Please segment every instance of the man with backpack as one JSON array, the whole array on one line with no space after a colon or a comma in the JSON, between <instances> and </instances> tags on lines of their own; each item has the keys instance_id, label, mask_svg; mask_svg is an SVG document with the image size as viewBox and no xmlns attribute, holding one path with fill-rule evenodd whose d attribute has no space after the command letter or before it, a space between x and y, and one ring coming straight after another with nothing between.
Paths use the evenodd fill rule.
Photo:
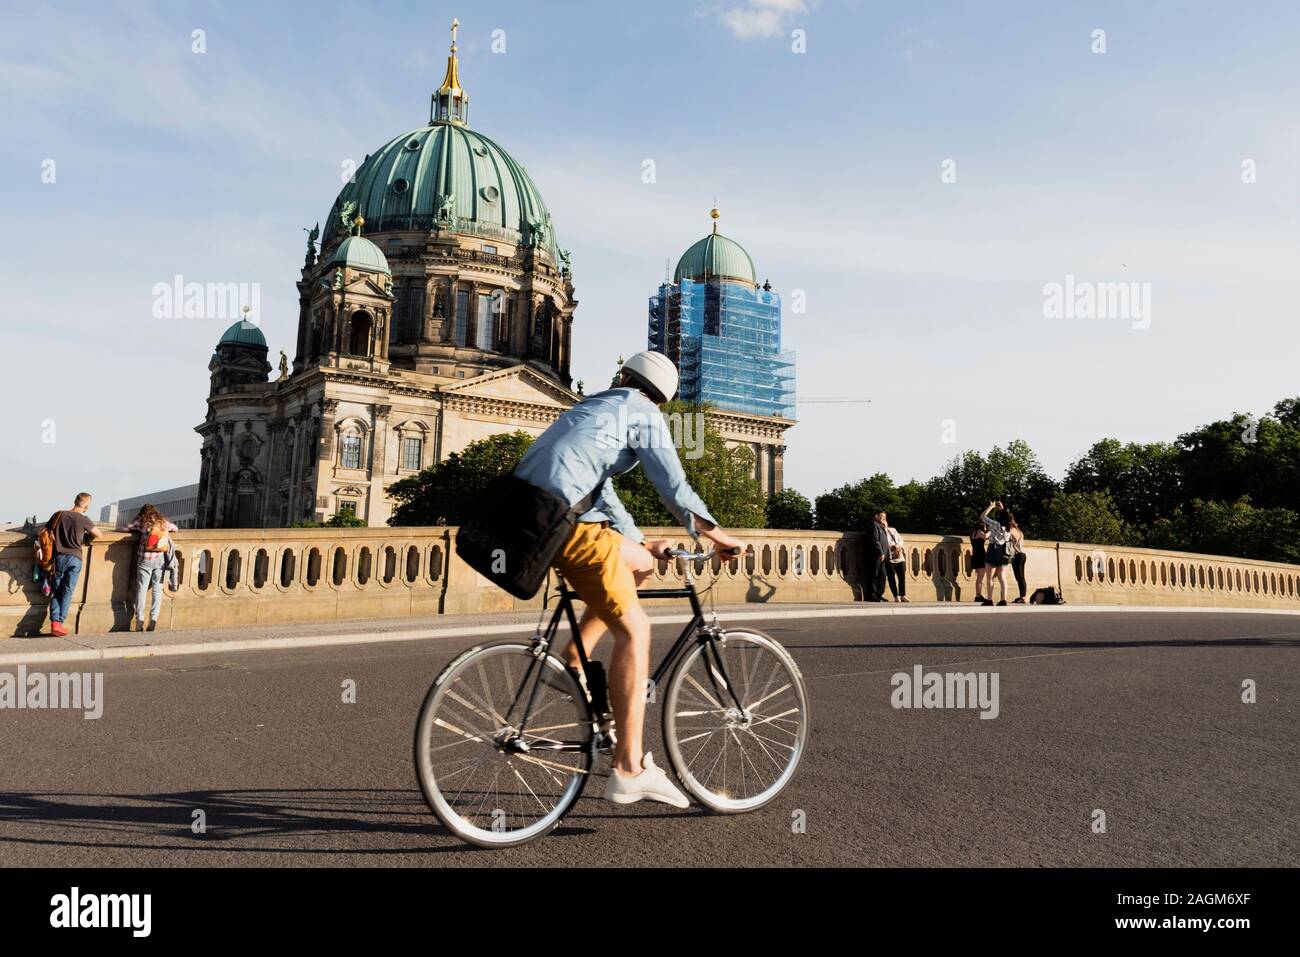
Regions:
<instances>
[{"instance_id":1,"label":"man with backpack","mask_svg":"<svg viewBox=\"0 0 1300 957\"><path fill-rule=\"evenodd\" d=\"M59 511L52 515L37 538L37 559L48 576L51 590L50 612L52 637L62 637L68 635L64 625L82 566L82 548L85 537L98 538L101 534L87 514L91 499L90 493L82 492L77 495L72 509Z\"/></svg>"}]
</instances>

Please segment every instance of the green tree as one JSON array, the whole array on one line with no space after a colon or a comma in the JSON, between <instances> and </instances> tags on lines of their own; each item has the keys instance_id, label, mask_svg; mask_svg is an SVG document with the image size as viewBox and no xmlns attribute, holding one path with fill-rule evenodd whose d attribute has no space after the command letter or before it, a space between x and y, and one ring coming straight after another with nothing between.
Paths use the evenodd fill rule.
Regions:
<instances>
[{"instance_id":1,"label":"green tree","mask_svg":"<svg viewBox=\"0 0 1300 957\"><path fill-rule=\"evenodd\" d=\"M778 529L812 529L814 525L814 516L812 506L807 497L793 489L787 488L769 497L766 503L766 527Z\"/></svg>"},{"instance_id":2,"label":"green tree","mask_svg":"<svg viewBox=\"0 0 1300 957\"><path fill-rule=\"evenodd\" d=\"M865 529L875 512L882 509L888 513L890 524L904 531L918 530L913 519L914 504L921 486L912 481L900 488L886 473L876 473L868 478L844 485L816 498L815 519L817 529L845 531L859 531Z\"/></svg>"},{"instance_id":3,"label":"green tree","mask_svg":"<svg viewBox=\"0 0 1300 957\"><path fill-rule=\"evenodd\" d=\"M1300 563L1300 514L1285 508L1257 508L1244 496L1235 501L1224 503L1195 499L1186 506L1177 507L1170 516L1158 519L1148 533L1145 544L1152 547L1290 563Z\"/></svg>"},{"instance_id":4,"label":"green tree","mask_svg":"<svg viewBox=\"0 0 1300 957\"><path fill-rule=\"evenodd\" d=\"M701 497L714 517L726 528L764 528L766 500L754 475L754 457L752 451L744 447L728 448L717 428L705 422L702 429L702 443L695 447L702 452L697 456L692 452L681 459L688 483ZM636 523L643 526L676 526L678 522L665 507L641 468L635 468L615 479L615 488L620 499ZM682 435L699 442L700 430L696 430L694 415L707 411L707 406L679 401L663 405L663 411L683 422Z\"/></svg>"},{"instance_id":5,"label":"green tree","mask_svg":"<svg viewBox=\"0 0 1300 957\"><path fill-rule=\"evenodd\" d=\"M1181 499L1181 475L1178 464L1178 448L1171 443L1123 444L1112 437L1096 442L1088 452L1069 467L1062 488L1068 492L1106 492L1111 495L1115 507L1126 525L1147 528L1161 515L1167 514Z\"/></svg>"},{"instance_id":6,"label":"green tree","mask_svg":"<svg viewBox=\"0 0 1300 957\"><path fill-rule=\"evenodd\" d=\"M1281 507L1300 512L1300 399L1284 399L1276 404L1272 414L1259 418L1239 413L1230 419L1211 423L1178 437L1178 465L1182 479L1183 501L1234 502L1247 495L1257 508Z\"/></svg>"},{"instance_id":7,"label":"green tree","mask_svg":"<svg viewBox=\"0 0 1300 957\"><path fill-rule=\"evenodd\" d=\"M523 431L497 434L471 443L461 452L448 455L446 459L388 487L386 491L396 504L388 524L396 526L459 524L467 518L486 485L497 476L512 471L534 439Z\"/></svg>"},{"instance_id":8,"label":"green tree","mask_svg":"<svg viewBox=\"0 0 1300 957\"><path fill-rule=\"evenodd\" d=\"M993 500L1000 500L1013 511L1028 534L1038 536L1036 529L1044 512L1045 503L1057 490L1057 484L1046 474L1033 450L1023 440L1015 440L1003 448L994 447L986 457L975 451L968 451L954 458L945 470L919 487L910 519L917 530L944 533L964 533L972 527L987 504Z\"/></svg>"},{"instance_id":9,"label":"green tree","mask_svg":"<svg viewBox=\"0 0 1300 957\"><path fill-rule=\"evenodd\" d=\"M358 516L353 512L337 512L324 523L324 527L337 528L363 527L367 527L367 522Z\"/></svg>"},{"instance_id":10,"label":"green tree","mask_svg":"<svg viewBox=\"0 0 1300 957\"><path fill-rule=\"evenodd\" d=\"M1038 523L1034 538L1085 544L1110 545L1133 544L1110 495L1105 492L1060 492L1050 499Z\"/></svg>"}]
</instances>

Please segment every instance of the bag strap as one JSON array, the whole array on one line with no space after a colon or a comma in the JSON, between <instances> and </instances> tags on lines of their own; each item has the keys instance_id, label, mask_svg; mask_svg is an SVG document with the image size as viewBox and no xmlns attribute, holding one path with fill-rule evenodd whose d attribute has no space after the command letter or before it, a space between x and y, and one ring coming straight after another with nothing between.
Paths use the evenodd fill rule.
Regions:
<instances>
[{"instance_id":1,"label":"bag strap","mask_svg":"<svg viewBox=\"0 0 1300 957\"><path fill-rule=\"evenodd\" d=\"M575 518L590 510L603 492L605 486L608 480L601 481L590 493L574 505L570 511Z\"/></svg>"}]
</instances>

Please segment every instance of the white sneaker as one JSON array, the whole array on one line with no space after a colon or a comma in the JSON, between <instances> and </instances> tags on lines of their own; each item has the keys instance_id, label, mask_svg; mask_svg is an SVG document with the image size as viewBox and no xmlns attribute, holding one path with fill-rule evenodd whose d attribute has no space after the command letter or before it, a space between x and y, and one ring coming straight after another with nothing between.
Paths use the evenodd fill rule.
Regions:
<instances>
[{"instance_id":1,"label":"white sneaker","mask_svg":"<svg viewBox=\"0 0 1300 957\"><path fill-rule=\"evenodd\" d=\"M618 804L631 804L647 798L681 808L690 807L690 801L669 779L665 772L656 766L650 753L646 752L643 758L643 771L635 776L625 776L613 768L608 776L605 792L605 799Z\"/></svg>"}]
</instances>

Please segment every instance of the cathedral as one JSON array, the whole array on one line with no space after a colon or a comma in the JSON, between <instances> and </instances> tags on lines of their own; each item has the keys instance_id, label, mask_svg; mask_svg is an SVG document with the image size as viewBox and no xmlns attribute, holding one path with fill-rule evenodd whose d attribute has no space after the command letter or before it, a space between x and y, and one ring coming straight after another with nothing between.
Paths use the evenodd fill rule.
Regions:
<instances>
[{"instance_id":1,"label":"cathedral","mask_svg":"<svg viewBox=\"0 0 1300 957\"><path fill-rule=\"evenodd\" d=\"M246 317L225 331L212 356L207 416L197 430L203 438L196 524L200 527L278 527L350 513L371 526L385 525L393 509L385 488L492 434L519 429L536 435L582 397L571 389L572 322L577 303L568 251L559 246L550 213L526 169L496 142L469 128L469 96L460 84L455 25L443 83L432 96L428 124L402 133L368 156L338 195L322 228L312 229L299 282L299 320L292 364L282 351L276 379L261 326ZM793 420L720 409L709 418L731 445L744 444L755 450L755 476L768 494L781 488L782 436Z\"/></svg>"}]
</instances>

